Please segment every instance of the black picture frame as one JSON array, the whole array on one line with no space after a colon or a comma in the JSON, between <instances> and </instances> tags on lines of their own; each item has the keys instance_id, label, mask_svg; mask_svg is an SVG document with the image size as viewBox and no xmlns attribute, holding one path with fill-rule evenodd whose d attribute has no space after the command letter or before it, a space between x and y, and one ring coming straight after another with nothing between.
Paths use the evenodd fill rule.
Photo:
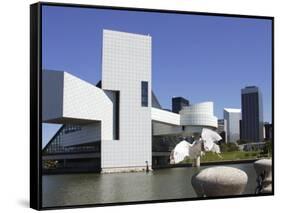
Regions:
<instances>
[{"instance_id":1,"label":"black picture frame","mask_svg":"<svg viewBox=\"0 0 281 213\"><path fill-rule=\"evenodd\" d=\"M74 4L62 3L40 2L30 5L30 207L37 210L60 209L103 206L122 205L153 203L172 202L181 201L202 200L236 198L274 195L274 117L274 17L268 16L259 16L235 14L214 13L204 12L182 11L141 8L119 7L95 5ZM273 149L272 156L272 193L261 195L244 195L219 197L197 198L170 199L166 200L155 200L132 202L113 203L97 204L77 205L46 207L42 207L42 158L41 153L42 147L41 143L42 139L42 128L41 124L42 120L42 96L41 98L42 90L42 6L72 7L83 8L90 8L101 9L116 10L139 11L148 12L167 13L211 16L234 17L244 18L265 19L272 21L272 41L271 45L272 49L272 128L272 142L273 140L272 149Z\"/></svg>"}]
</instances>

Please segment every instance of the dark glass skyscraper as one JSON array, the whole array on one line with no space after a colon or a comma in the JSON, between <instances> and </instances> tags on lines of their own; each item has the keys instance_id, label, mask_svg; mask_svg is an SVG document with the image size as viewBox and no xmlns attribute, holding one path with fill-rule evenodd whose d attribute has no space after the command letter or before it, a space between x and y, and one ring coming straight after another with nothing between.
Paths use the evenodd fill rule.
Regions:
<instances>
[{"instance_id":1,"label":"dark glass skyscraper","mask_svg":"<svg viewBox=\"0 0 281 213\"><path fill-rule=\"evenodd\" d=\"M179 113L180 110L185 106L189 106L189 101L182 97L173 97L172 100L172 111L175 113Z\"/></svg>"},{"instance_id":2,"label":"dark glass skyscraper","mask_svg":"<svg viewBox=\"0 0 281 213\"><path fill-rule=\"evenodd\" d=\"M242 111L241 130L240 134L241 140L243 140L251 142L256 142L263 141L263 116L262 97L261 93L258 87L254 86L248 86L241 90L241 99Z\"/></svg>"}]
</instances>

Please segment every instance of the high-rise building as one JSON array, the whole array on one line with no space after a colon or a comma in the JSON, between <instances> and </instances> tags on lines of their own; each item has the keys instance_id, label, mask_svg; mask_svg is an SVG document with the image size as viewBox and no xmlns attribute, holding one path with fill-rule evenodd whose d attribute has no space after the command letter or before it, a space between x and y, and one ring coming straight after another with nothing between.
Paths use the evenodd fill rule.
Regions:
<instances>
[{"instance_id":1,"label":"high-rise building","mask_svg":"<svg viewBox=\"0 0 281 213\"><path fill-rule=\"evenodd\" d=\"M242 110L241 131L241 140L247 141L250 142L256 142L263 141L263 124L264 126L263 120L263 116L262 97L261 92L258 87L254 86L248 86L241 90L241 100Z\"/></svg>"},{"instance_id":2,"label":"high-rise building","mask_svg":"<svg viewBox=\"0 0 281 213\"><path fill-rule=\"evenodd\" d=\"M173 97L172 100L172 112L176 113L180 113L178 112L184 108L182 107L189 106L189 101L182 97Z\"/></svg>"},{"instance_id":3,"label":"high-rise building","mask_svg":"<svg viewBox=\"0 0 281 213\"><path fill-rule=\"evenodd\" d=\"M236 141L240 139L240 127L241 111L242 110L238 109L224 108L224 118L226 121L227 129L226 127L227 137L227 142L238 142Z\"/></svg>"}]
</instances>

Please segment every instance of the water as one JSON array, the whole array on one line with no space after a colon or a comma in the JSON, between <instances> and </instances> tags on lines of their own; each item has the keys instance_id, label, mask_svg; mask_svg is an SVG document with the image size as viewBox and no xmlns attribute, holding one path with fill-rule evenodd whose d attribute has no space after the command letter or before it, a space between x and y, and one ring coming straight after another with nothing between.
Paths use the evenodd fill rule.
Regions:
<instances>
[{"instance_id":1,"label":"water","mask_svg":"<svg viewBox=\"0 0 281 213\"><path fill-rule=\"evenodd\" d=\"M70 205L97 204L102 203L123 202L151 200L190 198L197 197L191 185L191 177L197 169L189 167L187 168L177 168L157 170L149 173L142 172L134 173L97 174L79 174L51 175L43 176L43 206L46 207ZM247 194L254 194L256 183L256 175L252 164L233 164L228 166L239 168L246 172L248 176L248 183L244 193ZM205 168L210 166L202 166L201 169Z\"/></svg>"}]
</instances>

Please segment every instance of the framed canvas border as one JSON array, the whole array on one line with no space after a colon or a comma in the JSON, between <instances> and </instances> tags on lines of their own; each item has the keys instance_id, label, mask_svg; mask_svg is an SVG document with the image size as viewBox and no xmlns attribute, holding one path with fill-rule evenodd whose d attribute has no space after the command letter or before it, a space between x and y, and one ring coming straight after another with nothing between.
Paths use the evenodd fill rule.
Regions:
<instances>
[{"instance_id":1,"label":"framed canvas border","mask_svg":"<svg viewBox=\"0 0 281 213\"><path fill-rule=\"evenodd\" d=\"M153 203L173 202L180 201L203 200L220 199L233 198L250 197L274 195L274 151L275 153L274 146L274 17L268 16L243 15L239 14L210 13L208 12L181 11L157 9L138 8L109 6L93 5L59 3L39 2L34 4L30 5L30 207L37 210L62 209L72 208L93 207L119 205L127 205ZM155 200L131 202L122 202L97 204L75 205L44 207L42 205L42 158L41 154L42 146L42 80L42 6L72 7L79 8L89 8L115 10L137 11L163 13L183 14L196 15L213 16L230 17L245 18L264 19L271 20L272 26L271 50L272 58L272 140L272 150L272 193L268 194L258 195L250 194L230 196L223 196L203 198L189 198L175 199Z\"/></svg>"}]
</instances>

